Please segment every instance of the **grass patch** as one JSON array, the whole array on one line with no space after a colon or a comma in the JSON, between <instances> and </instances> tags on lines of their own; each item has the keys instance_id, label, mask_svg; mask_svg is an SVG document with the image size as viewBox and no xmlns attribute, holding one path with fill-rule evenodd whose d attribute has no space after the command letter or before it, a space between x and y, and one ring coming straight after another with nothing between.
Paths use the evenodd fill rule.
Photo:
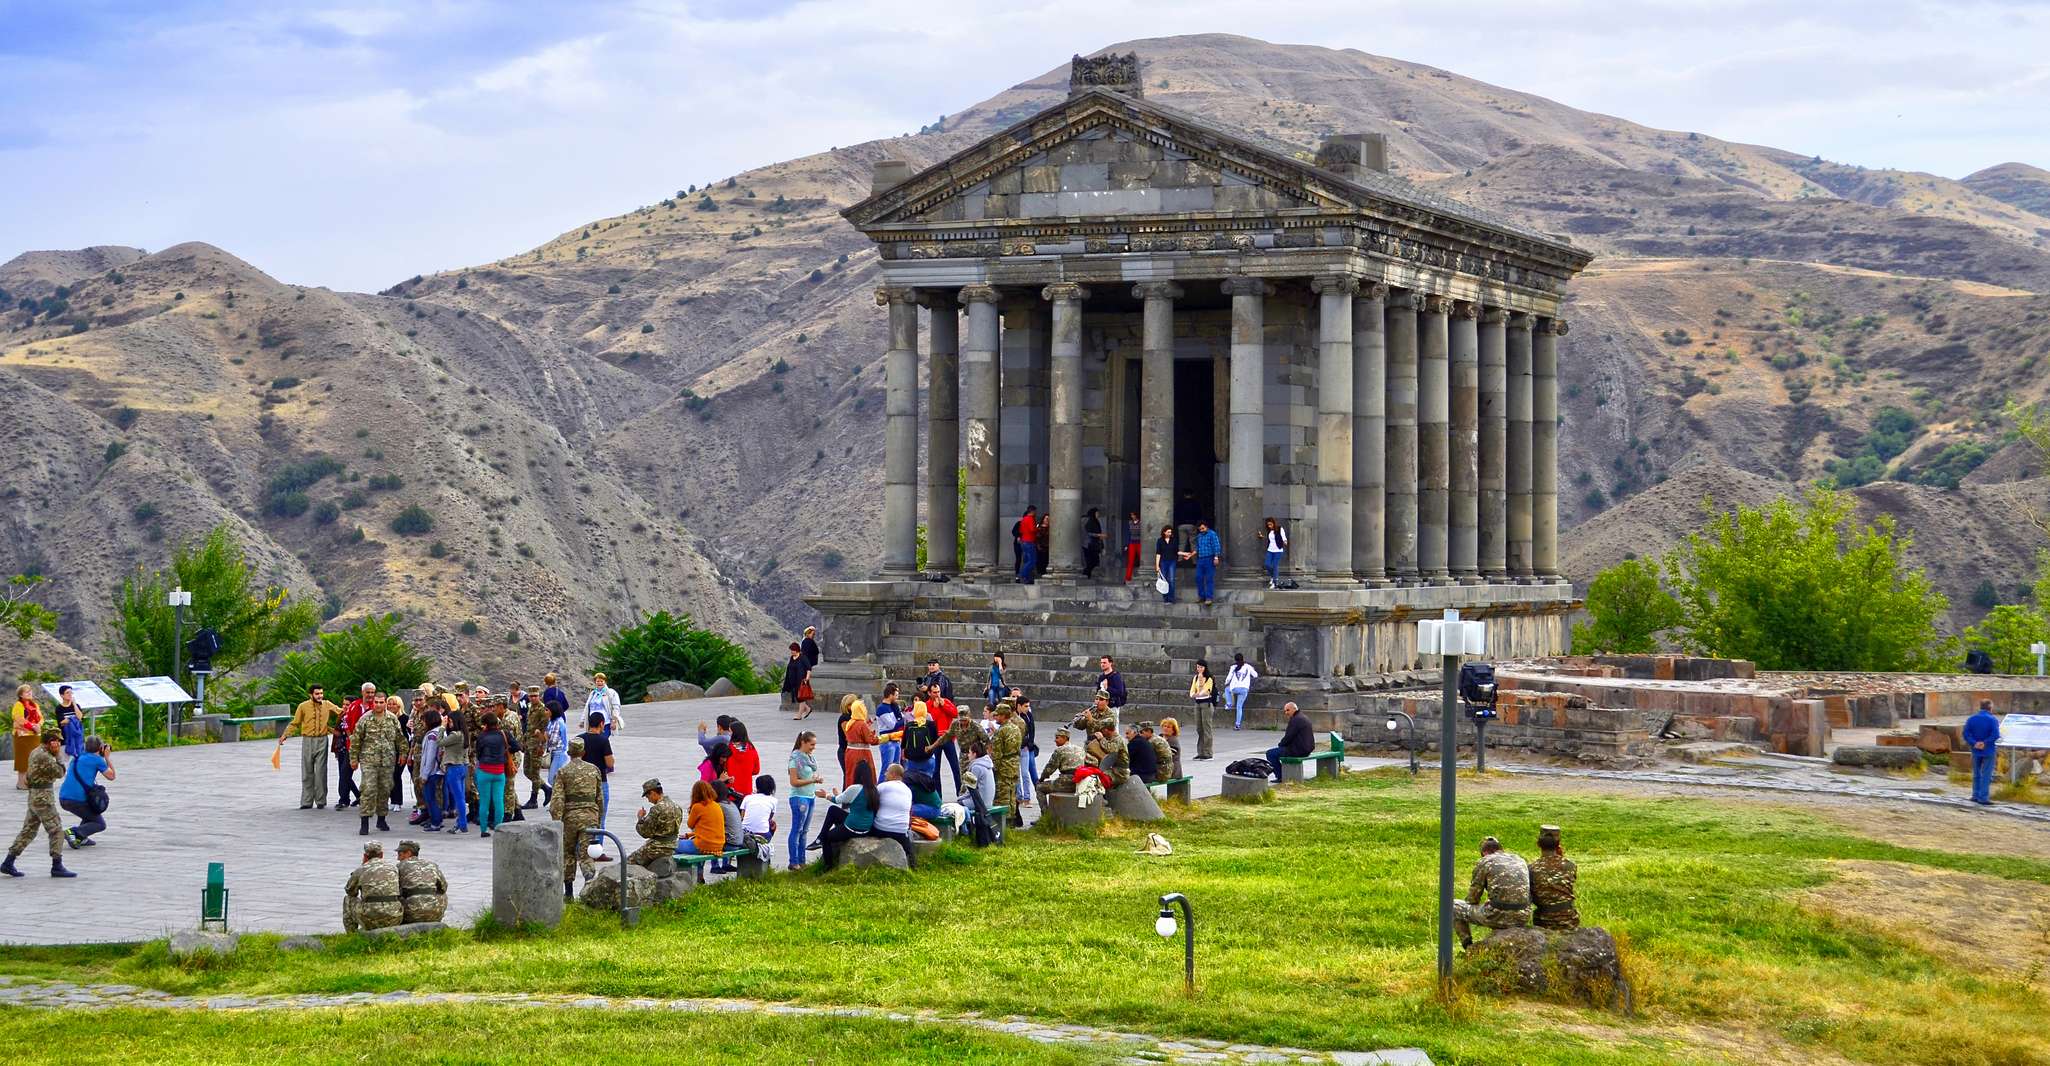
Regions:
<instances>
[{"instance_id":1,"label":"grass patch","mask_svg":"<svg viewBox=\"0 0 2050 1066\"><path fill-rule=\"evenodd\" d=\"M1470 862L1486 833L1526 850L1540 822L1561 822L1581 874L1581 915L1629 944L1640 1019L1463 995L1442 1003L1434 993L1436 779L1357 773L1340 782L1285 790L1275 805L1200 804L1158 829L1175 845L1172 857L1139 856L1145 830L1114 823L1092 838L1050 840L1019 832L1005 849L950 848L919 872L847 871L718 884L646 913L637 931L578 908L558 932L452 933L412 944L339 937L328 953L277 954L274 938L250 938L234 958L199 969L172 960L162 946L0 950L0 971L208 992L490 991L648 996L711 996L1023 1015L1182 1036L1331 1049L1421 1045L1440 1062L1596 1064L1715 1060L1682 1035L1692 1027L1732 1029L1865 1062L2050 1063L2040 1036L2050 1019L2043 986L2033 977L2001 977L1801 902L1836 877L1830 860L1874 860L2050 886L2050 862L1919 849L1859 837L1799 811L1702 798L1634 799L1524 791L1497 782L1466 790L1459 817L1461 863ZM1152 933L1157 895L1185 891L1197 909L1199 995L1180 993L1180 947Z\"/></svg>"}]
</instances>

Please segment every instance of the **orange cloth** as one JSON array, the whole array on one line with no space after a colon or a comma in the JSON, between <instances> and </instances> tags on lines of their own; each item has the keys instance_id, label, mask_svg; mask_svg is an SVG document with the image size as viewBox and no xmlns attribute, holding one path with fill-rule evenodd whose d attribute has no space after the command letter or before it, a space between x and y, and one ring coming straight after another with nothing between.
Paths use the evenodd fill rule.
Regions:
<instances>
[{"instance_id":1,"label":"orange cloth","mask_svg":"<svg viewBox=\"0 0 2050 1066\"><path fill-rule=\"evenodd\" d=\"M693 843L701 854L716 855L725 850L725 816L719 805L712 802L700 802L692 805L688 813L688 826Z\"/></svg>"}]
</instances>

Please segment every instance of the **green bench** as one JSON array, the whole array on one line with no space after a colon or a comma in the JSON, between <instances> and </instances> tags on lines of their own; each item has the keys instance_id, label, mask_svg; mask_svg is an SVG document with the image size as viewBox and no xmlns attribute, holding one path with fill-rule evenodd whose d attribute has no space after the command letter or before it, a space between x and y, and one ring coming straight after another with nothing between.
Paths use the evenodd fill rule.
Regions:
<instances>
[{"instance_id":1,"label":"green bench","mask_svg":"<svg viewBox=\"0 0 2050 1066\"><path fill-rule=\"evenodd\" d=\"M1165 796L1171 800L1178 800L1184 803L1191 803L1193 798L1192 788L1193 776L1184 776L1180 777L1163 779L1152 784L1163 787Z\"/></svg>"},{"instance_id":2,"label":"green bench","mask_svg":"<svg viewBox=\"0 0 2050 1066\"><path fill-rule=\"evenodd\" d=\"M679 869L687 870L693 873L700 884L706 884L710 865L716 861L735 860L753 854L752 849L728 849L717 854L699 854L679 853L673 856Z\"/></svg>"},{"instance_id":3,"label":"green bench","mask_svg":"<svg viewBox=\"0 0 2050 1066\"><path fill-rule=\"evenodd\" d=\"M1314 764L1316 776L1335 779L1339 776L1345 755L1343 738L1339 734L1331 733L1329 750L1315 752L1303 757L1281 756L1280 778L1284 783L1304 783L1306 764Z\"/></svg>"}]
</instances>

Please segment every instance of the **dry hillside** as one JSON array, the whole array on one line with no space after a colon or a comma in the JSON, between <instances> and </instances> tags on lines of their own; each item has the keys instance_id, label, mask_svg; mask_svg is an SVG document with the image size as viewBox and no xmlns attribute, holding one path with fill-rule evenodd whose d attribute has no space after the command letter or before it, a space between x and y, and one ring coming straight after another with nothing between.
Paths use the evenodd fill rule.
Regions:
<instances>
[{"instance_id":1,"label":"dry hillside","mask_svg":"<svg viewBox=\"0 0 2050 1066\"><path fill-rule=\"evenodd\" d=\"M224 519L239 523L278 577L355 615L396 606L418 610L435 653L467 670L581 661L594 641L635 607L682 606L773 651L776 630L803 621L802 594L833 574L867 572L879 551L880 497L882 319L873 304L874 254L836 213L865 194L871 163L885 157L932 163L1062 97L1066 62L912 136L842 147L696 186L650 175L650 201L491 264L403 281L376 297L281 286L216 250L193 244L137 259L130 249L31 254L0 270L0 287L37 300L70 287L64 312L0 316L0 385L31 418L31 455L0 550L0 563L58 574L67 638L94 648L109 582L170 537ZM1969 591L1985 576L2007 591L2026 579L2036 538L2021 514L2050 496L1997 417L2005 398L2042 399L2050 322L2050 174L2014 163L1957 180L1832 163L1794 152L1645 127L1393 58L1208 35L1115 44L1140 54L1149 96L1302 153L1328 132L1386 131L1397 174L1569 237L1600 255L1573 290L1564 370L1567 557L1576 578L1691 529L1699 498L1765 500L1866 453L1865 473L1898 478L1859 490L1868 506L1896 512L1967 622ZM348 464L307 491L312 501L364 499L333 522L269 513L268 480L287 464L325 453ZM1899 455L1874 456L1867 435L1883 405L1913 416ZM434 533L407 539L388 532L390 515L416 501L437 513ZM404 488L371 492L369 478L391 473ZM160 510L138 520L134 504L154 492Z\"/></svg>"}]
</instances>

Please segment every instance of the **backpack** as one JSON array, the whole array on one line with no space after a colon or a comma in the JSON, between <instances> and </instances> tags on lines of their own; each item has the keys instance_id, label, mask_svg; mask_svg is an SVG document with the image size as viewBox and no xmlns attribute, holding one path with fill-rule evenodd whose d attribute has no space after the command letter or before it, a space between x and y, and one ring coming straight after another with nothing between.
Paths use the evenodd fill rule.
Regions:
<instances>
[{"instance_id":1,"label":"backpack","mask_svg":"<svg viewBox=\"0 0 2050 1066\"><path fill-rule=\"evenodd\" d=\"M990 815L978 792L970 791L967 796L968 804L967 824L963 828L962 833L975 847L986 847L1002 843L1003 829Z\"/></svg>"},{"instance_id":2,"label":"backpack","mask_svg":"<svg viewBox=\"0 0 2050 1066\"><path fill-rule=\"evenodd\" d=\"M1264 758L1255 757L1236 760L1226 766L1225 771L1230 776L1269 778L1273 777L1273 769Z\"/></svg>"}]
</instances>

